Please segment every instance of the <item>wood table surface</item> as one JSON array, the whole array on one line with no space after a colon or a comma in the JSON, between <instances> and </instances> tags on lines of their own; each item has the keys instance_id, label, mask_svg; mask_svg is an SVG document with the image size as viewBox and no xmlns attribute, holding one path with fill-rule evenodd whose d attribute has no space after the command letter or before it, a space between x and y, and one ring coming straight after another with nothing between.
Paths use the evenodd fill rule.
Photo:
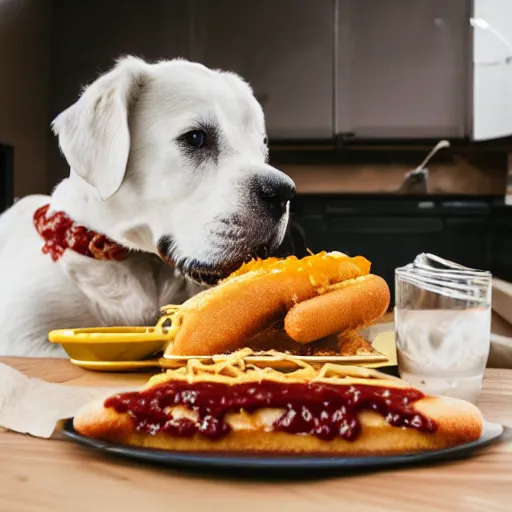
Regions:
<instances>
[{"instance_id":1,"label":"wood table surface","mask_svg":"<svg viewBox=\"0 0 512 512\"><path fill-rule=\"evenodd\" d=\"M164 469L108 458L67 441L58 439L44 440L4 431L0 436L0 512L31 511L37 512L84 511L174 511L185 512L218 510L222 512L265 512L289 509L294 512L377 511L479 511L492 512L512 510L512 442L506 441L492 446L470 459L427 467L402 469L347 476L334 473L327 475L311 475L300 480L286 479L278 480ZM76 385L100 386L139 385L147 380L148 374L110 374L90 372L77 368L65 360L10 358L0 360L26 374L52 382ZM479 406L488 420L512 426L512 370L487 370Z\"/></svg>"}]
</instances>

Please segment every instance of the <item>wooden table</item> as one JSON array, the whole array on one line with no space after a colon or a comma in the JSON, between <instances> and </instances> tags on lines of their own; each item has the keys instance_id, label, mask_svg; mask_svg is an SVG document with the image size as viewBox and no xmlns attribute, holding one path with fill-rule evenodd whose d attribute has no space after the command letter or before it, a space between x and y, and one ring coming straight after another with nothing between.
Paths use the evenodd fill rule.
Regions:
<instances>
[{"instance_id":1,"label":"wooden table","mask_svg":"<svg viewBox=\"0 0 512 512\"><path fill-rule=\"evenodd\" d=\"M161 469L108 458L62 440L42 440L12 433L0 433L0 512L32 511L36 512L85 511L175 511L184 512L218 510L224 512L266 512L289 509L294 512L379 511L393 512L421 510L472 511L498 512L512 510L512 442L500 443L469 460L422 468L410 468L348 477L334 476L297 481L266 481ZM110 375L84 371L63 360L19 359L0 359L27 374L53 382L83 385L113 385L138 384L146 381L147 374ZM512 370L487 370L480 405L488 420L512 426Z\"/></svg>"}]
</instances>

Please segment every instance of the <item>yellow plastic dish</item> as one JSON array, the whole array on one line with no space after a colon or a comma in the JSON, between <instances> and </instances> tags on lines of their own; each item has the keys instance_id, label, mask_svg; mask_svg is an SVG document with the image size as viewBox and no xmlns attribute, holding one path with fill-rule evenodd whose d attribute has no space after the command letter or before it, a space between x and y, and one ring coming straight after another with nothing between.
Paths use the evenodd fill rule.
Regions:
<instances>
[{"instance_id":1,"label":"yellow plastic dish","mask_svg":"<svg viewBox=\"0 0 512 512\"><path fill-rule=\"evenodd\" d=\"M49 342L61 344L72 361L109 362L140 362L163 351L168 342L167 330L153 327L112 327L108 328L92 328L56 330L49 332Z\"/></svg>"},{"instance_id":2,"label":"yellow plastic dish","mask_svg":"<svg viewBox=\"0 0 512 512\"><path fill-rule=\"evenodd\" d=\"M158 357L164 350L168 342L168 334L165 328L145 327L114 327L110 328L72 329L53 331L49 334L50 342L61 344L74 364L88 370L118 372L158 369L173 369L185 366L188 360L192 358L207 361L213 359L209 356L172 356ZM313 364L331 363L356 365L372 368L379 368L397 365L396 349L393 332L378 334L372 345L381 354L374 354L358 356L307 356L294 358ZM247 362L262 367L270 367L283 370L292 369L296 366L293 361L277 359L266 355L255 355L247 358Z\"/></svg>"}]
</instances>

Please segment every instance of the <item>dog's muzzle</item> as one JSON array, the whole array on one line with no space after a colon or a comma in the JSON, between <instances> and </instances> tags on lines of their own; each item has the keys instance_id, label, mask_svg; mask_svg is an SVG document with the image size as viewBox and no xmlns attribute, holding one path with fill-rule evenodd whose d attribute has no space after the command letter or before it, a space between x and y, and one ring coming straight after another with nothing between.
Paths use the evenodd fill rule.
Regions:
<instances>
[{"instance_id":1,"label":"dog's muzzle","mask_svg":"<svg viewBox=\"0 0 512 512\"><path fill-rule=\"evenodd\" d=\"M162 237L158 244L158 249L161 259L167 264L173 266L183 274L198 284L212 286L224 279L239 268L242 264L255 258L266 259L270 254L270 247L266 244L260 245L252 250L243 252L244 257L237 257L231 260L220 261L217 263L206 263L192 258L172 259L172 250L173 244L172 237Z\"/></svg>"},{"instance_id":2,"label":"dog's muzzle","mask_svg":"<svg viewBox=\"0 0 512 512\"><path fill-rule=\"evenodd\" d=\"M161 257L166 263L174 266L183 274L200 284L213 285L227 277L244 263L255 258L265 259L278 249L284 238L288 217L289 202L295 196L295 186L293 180L276 170L253 173L240 182L240 196L243 198L237 213L226 217L219 217L212 219L212 255L208 262L195 258L192 254L174 259L173 254L180 254L178 241L169 236L163 236L158 243L158 250Z\"/></svg>"}]
</instances>

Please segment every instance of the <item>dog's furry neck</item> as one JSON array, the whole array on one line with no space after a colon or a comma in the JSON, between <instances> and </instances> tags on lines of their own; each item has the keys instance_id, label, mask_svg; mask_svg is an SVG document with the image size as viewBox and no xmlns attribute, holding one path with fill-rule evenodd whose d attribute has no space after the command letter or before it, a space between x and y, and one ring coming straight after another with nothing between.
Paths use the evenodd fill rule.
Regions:
<instances>
[{"instance_id":1,"label":"dog's furry neck","mask_svg":"<svg viewBox=\"0 0 512 512\"><path fill-rule=\"evenodd\" d=\"M54 190L52 194L51 205L51 210L56 211L63 211L67 214L77 223L95 231L102 232L104 226L99 225L102 215L105 203L95 196L95 191L75 174L71 173L69 177L60 182Z\"/></svg>"},{"instance_id":2,"label":"dog's furry neck","mask_svg":"<svg viewBox=\"0 0 512 512\"><path fill-rule=\"evenodd\" d=\"M82 225L89 229L105 235L109 238L130 249L157 255L159 255L149 233L132 225L130 215L126 215L126 220L113 224L105 223L105 218L113 218L113 209L120 207L112 201L103 201L98 195L96 190L78 176L71 169L70 176L59 183L52 193L51 204L51 211L63 211L78 224Z\"/></svg>"}]
</instances>

